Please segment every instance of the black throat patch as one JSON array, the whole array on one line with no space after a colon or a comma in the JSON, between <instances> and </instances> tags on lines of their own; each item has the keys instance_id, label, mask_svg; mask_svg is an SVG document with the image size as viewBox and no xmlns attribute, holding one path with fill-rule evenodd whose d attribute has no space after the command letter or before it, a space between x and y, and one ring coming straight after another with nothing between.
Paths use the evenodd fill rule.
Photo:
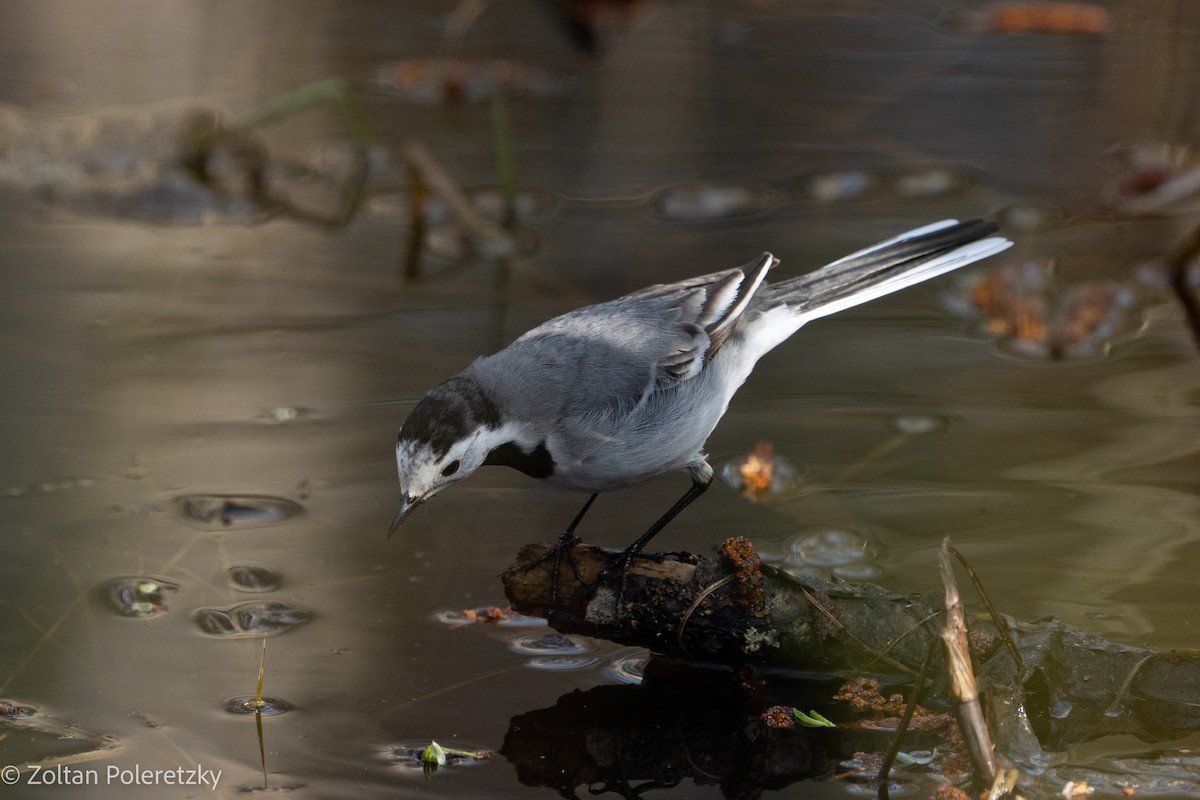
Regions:
<instances>
[{"instance_id":1,"label":"black throat patch","mask_svg":"<svg viewBox=\"0 0 1200 800\"><path fill-rule=\"evenodd\" d=\"M496 404L476 380L459 375L446 381L428 392L417 404L399 432L398 441L410 441L428 445L438 457L444 456L453 445L481 426L494 430L501 426L501 417Z\"/></svg>"},{"instance_id":2,"label":"black throat patch","mask_svg":"<svg viewBox=\"0 0 1200 800\"><path fill-rule=\"evenodd\" d=\"M518 470L531 477L543 479L553 475L555 463L544 443L540 443L532 452L527 453L516 444L511 441L492 449L483 463L487 465L496 465L507 466Z\"/></svg>"}]
</instances>

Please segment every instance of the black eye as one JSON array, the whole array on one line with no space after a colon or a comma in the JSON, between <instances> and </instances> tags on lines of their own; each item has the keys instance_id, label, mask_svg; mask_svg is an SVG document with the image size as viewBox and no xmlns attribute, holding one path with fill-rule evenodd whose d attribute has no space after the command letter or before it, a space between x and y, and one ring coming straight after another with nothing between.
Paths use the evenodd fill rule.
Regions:
<instances>
[{"instance_id":1,"label":"black eye","mask_svg":"<svg viewBox=\"0 0 1200 800\"><path fill-rule=\"evenodd\" d=\"M460 460L454 460L443 469L441 473L444 476L448 477L456 473L460 466Z\"/></svg>"}]
</instances>

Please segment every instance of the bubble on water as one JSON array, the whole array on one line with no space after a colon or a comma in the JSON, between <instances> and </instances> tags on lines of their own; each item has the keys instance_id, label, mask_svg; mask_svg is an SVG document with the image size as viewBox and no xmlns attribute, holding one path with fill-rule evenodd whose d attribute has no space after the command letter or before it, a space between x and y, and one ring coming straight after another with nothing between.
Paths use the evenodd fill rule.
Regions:
<instances>
[{"instance_id":1,"label":"bubble on water","mask_svg":"<svg viewBox=\"0 0 1200 800\"><path fill-rule=\"evenodd\" d=\"M282 584L282 578L279 573L269 568L256 566L241 565L228 568L229 583L236 589L247 592L264 592L276 590Z\"/></svg>"},{"instance_id":2,"label":"bubble on water","mask_svg":"<svg viewBox=\"0 0 1200 800\"><path fill-rule=\"evenodd\" d=\"M592 667L599 663L598 658L591 654L592 647L584 639L552 632L545 634L529 634L512 639L509 643L510 649L517 653L532 656L525 662L526 666L532 669L552 671L578 670Z\"/></svg>"},{"instance_id":3,"label":"bubble on water","mask_svg":"<svg viewBox=\"0 0 1200 800\"><path fill-rule=\"evenodd\" d=\"M655 216L668 221L687 222L720 220L747 216L763 212L779 204L782 198L779 194L765 187L734 185L696 184L673 187L663 190L652 199L650 205Z\"/></svg>"},{"instance_id":4,"label":"bubble on water","mask_svg":"<svg viewBox=\"0 0 1200 800\"><path fill-rule=\"evenodd\" d=\"M793 540L788 561L793 564L826 567L841 567L874 561L878 557L877 547L868 537L851 530L832 528L822 528L803 532Z\"/></svg>"},{"instance_id":5,"label":"bubble on water","mask_svg":"<svg viewBox=\"0 0 1200 800\"><path fill-rule=\"evenodd\" d=\"M188 494L174 498L175 507L182 521L192 526L207 530L217 530L251 528L280 523L302 512L303 506L287 499L264 495Z\"/></svg>"},{"instance_id":6,"label":"bubble on water","mask_svg":"<svg viewBox=\"0 0 1200 800\"><path fill-rule=\"evenodd\" d=\"M799 193L806 198L824 203L841 202L865 199L866 195L878 185L879 181L875 174L862 170L833 171L810 174L797 179Z\"/></svg>"},{"instance_id":7,"label":"bubble on water","mask_svg":"<svg viewBox=\"0 0 1200 800\"><path fill-rule=\"evenodd\" d=\"M283 424L309 421L317 415L312 409L306 407L278 406L263 411L256 419L267 424Z\"/></svg>"},{"instance_id":8,"label":"bubble on water","mask_svg":"<svg viewBox=\"0 0 1200 800\"><path fill-rule=\"evenodd\" d=\"M906 198L930 198L962 193L973 185L974 179L970 174L959 170L941 167L923 169L896 173L892 178L892 184L896 194Z\"/></svg>"},{"instance_id":9,"label":"bubble on water","mask_svg":"<svg viewBox=\"0 0 1200 800\"><path fill-rule=\"evenodd\" d=\"M908 414L893 417L891 421L892 427L898 432L911 435L919 435L931 433L943 429L948 424L945 418L929 415Z\"/></svg>"},{"instance_id":10,"label":"bubble on water","mask_svg":"<svg viewBox=\"0 0 1200 800\"><path fill-rule=\"evenodd\" d=\"M11 498L27 496L33 494L55 494L91 488L97 484L97 479L86 477L66 477L42 481L29 485L0 487L0 498L5 497Z\"/></svg>"},{"instance_id":11,"label":"bubble on water","mask_svg":"<svg viewBox=\"0 0 1200 800\"><path fill-rule=\"evenodd\" d=\"M281 634L307 623L313 619L312 613L280 601L247 603L227 608L199 608L195 615L196 622L203 632L213 636L230 637L254 637Z\"/></svg>"},{"instance_id":12,"label":"bubble on water","mask_svg":"<svg viewBox=\"0 0 1200 800\"><path fill-rule=\"evenodd\" d=\"M449 222L429 227L426 235L425 248L428 253L441 259L457 262L475 259L486 261L497 261L517 255L529 256L538 252L541 246L540 238L535 228L519 225L515 231L506 231L496 228L493 233L485 234L470 231L456 223Z\"/></svg>"},{"instance_id":13,"label":"bubble on water","mask_svg":"<svg viewBox=\"0 0 1200 800\"><path fill-rule=\"evenodd\" d=\"M605 669L606 674L620 682L628 684L639 684L643 681L646 667L650 658L650 652L639 650L617 658L610 663Z\"/></svg>"},{"instance_id":14,"label":"bubble on water","mask_svg":"<svg viewBox=\"0 0 1200 800\"><path fill-rule=\"evenodd\" d=\"M531 669L549 671L565 671L587 669L599 664L599 659L593 656L580 655L578 656L543 656L526 659L525 665Z\"/></svg>"},{"instance_id":15,"label":"bubble on water","mask_svg":"<svg viewBox=\"0 0 1200 800\"><path fill-rule=\"evenodd\" d=\"M855 582L875 581L882 577L884 571L878 565L870 563L856 563L834 566L831 570L832 574L844 580Z\"/></svg>"},{"instance_id":16,"label":"bubble on water","mask_svg":"<svg viewBox=\"0 0 1200 800\"><path fill-rule=\"evenodd\" d=\"M559 196L547 191L534 189L521 189L516 194L513 202L516 220L526 223L540 223L554 214L560 203ZM482 216L495 222L503 222L506 211L506 200L504 190L500 187L477 187L467 191L474 210Z\"/></svg>"},{"instance_id":17,"label":"bubble on water","mask_svg":"<svg viewBox=\"0 0 1200 800\"><path fill-rule=\"evenodd\" d=\"M195 621L204 633L216 636L234 636L239 633L238 629L229 613L220 609L202 608L195 613Z\"/></svg>"},{"instance_id":18,"label":"bubble on water","mask_svg":"<svg viewBox=\"0 0 1200 800\"><path fill-rule=\"evenodd\" d=\"M509 648L514 652L525 655L540 656L570 656L590 652L592 648L582 638L569 636L558 633L550 633L544 634L532 633L512 638L509 642Z\"/></svg>"},{"instance_id":19,"label":"bubble on water","mask_svg":"<svg viewBox=\"0 0 1200 800\"><path fill-rule=\"evenodd\" d=\"M804 198L820 203L839 203L902 199L940 198L963 193L971 188L977 179L969 172L955 168L937 166L898 171L856 169L823 171L800 176L794 183L797 193Z\"/></svg>"},{"instance_id":20,"label":"bubble on water","mask_svg":"<svg viewBox=\"0 0 1200 800\"><path fill-rule=\"evenodd\" d=\"M177 591L179 587L173 583L149 576L133 576L114 579L103 585L103 593L115 610L122 616L148 618L167 612L166 595Z\"/></svg>"},{"instance_id":21,"label":"bubble on water","mask_svg":"<svg viewBox=\"0 0 1200 800\"><path fill-rule=\"evenodd\" d=\"M1060 209L1052 206L1027 203L1015 203L998 209L991 215L1004 231L1015 233L1035 233L1049 230L1061 224L1065 213Z\"/></svg>"},{"instance_id":22,"label":"bubble on water","mask_svg":"<svg viewBox=\"0 0 1200 800\"><path fill-rule=\"evenodd\" d=\"M281 699L263 696L260 703L254 696L241 696L231 698L225 702L224 707L227 712L240 715L249 715L257 712L264 716L274 716L283 714L295 709L294 704Z\"/></svg>"}]
</instances>

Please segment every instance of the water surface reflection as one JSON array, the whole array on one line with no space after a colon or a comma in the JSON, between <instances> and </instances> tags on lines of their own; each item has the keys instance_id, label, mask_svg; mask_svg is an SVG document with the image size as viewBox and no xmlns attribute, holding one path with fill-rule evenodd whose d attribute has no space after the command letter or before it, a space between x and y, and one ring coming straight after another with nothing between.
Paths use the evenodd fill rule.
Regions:
<instances>
[{"instance_id":1,"label":"water surface reflection","mask_svg":"<svg viewBox=\"0 0 1200 800\"><path fill-rule=\"evenodd\" d=\"M28 748L13 734L0 741L0 763L91 753L92 763L170 769L185 763L225 770L218 797L262 786L256 727L225 704L254 694L261 646L256 634L205 635L196 612L255 608L296 623L269 639L264 691L295 708L263 721L269 786L328 797L412 795L529 797L548 793L513 780L514 726L582 690L636 679L645 668L623 648L590 642L580 669L532 669L515 641L529 629L441 624L433 613L500 603L499 575L523 543L557 535L579 502L503 470L476 475L452 500L420 510L395 541L384 538L397 493L390 444L411 403L433 384L551 315L652 283L730 266L770 248L792 275L902 229L947 216L1014 218L1015 259L1053 261L1064 280L1128 280L1128 266L1163 252L1194 220L1183 214L1128 220L1099 209L1121 168L1109 151L1113 141L1194 141L1200 13L1192 4L1121 3L1105 35L991 34L951 25L966 4L659 3L603 34L603 55L583 56L541 4L493 3L456 39L448 38L445 3L240 5L55 0L6 6L0 31L0 101L20 112L0 151L0 367L7 378L0 435L9 458L0 463L0 699L37 709L48 726ZM946 306L962 288L946 280L812 326L762 362L709 444L714 460L725 463L770 440L796 470L788 486L761 503L717 487L664 534L663 547L707 551L727 535L746 533L781 552L818 530L865 534L874 578L899 592L934 587L933 547L948 533L979 564L998 605L1020 619L1052 614L1103 635L1155 647L1196 646L1197 438L1200 373L1181 315L1166 291L1140 287L1131 328L1090 357L1056 361L1011 351ZM189 100L235 115L286 89L333 76L356 86L377 147L375 195L351 225L334 233L284 219L251 226L235 215L150 227L104 207L55 204L49 174L12 171L31 129ZM420 138L463 187L498 185L489 104L412 102L371 82L382 65L434 56L514 60L563 79L555 94L511 99L524 220L537 244L506 263L432 252L423 282L401 284L410 210L400 152ZM613 546L656 516L681 479L668 477L599 500L582 535ZM261 131L273 158L331 164L346 128L319 109ZM379 754L426 739L504 754L424 779ZM759 784L791 796L846 796L824 745L816 738L788 779ZM663 787L665 797L721 797L724 787L701 779ZM58 725L77 725L78 739L58 741ZM897 426L898 420L937 419L934 428ZM90 796L125 797L126 788L110 785Z\"/></svg>"}]
</instances>

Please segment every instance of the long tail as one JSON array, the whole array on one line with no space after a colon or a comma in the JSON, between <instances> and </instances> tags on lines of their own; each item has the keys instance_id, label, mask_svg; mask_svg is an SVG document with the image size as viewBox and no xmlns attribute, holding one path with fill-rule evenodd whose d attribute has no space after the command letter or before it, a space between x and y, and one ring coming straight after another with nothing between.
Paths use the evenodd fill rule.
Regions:
<instances>
[{"instance_id":1,"label":"long tail","mask_svg":"<svg viewBox=\"0 0 1200 800\"><path fill-rule=\"evenodd\" d=\"M761 313L760 344L765 352L784 340L806 322L847 309L938 276L1000 252L1011 246L1012 242L1002 237L990 237L999 229L995 224L979 220L964 222L945 220L913 230L854 253L807 274L762 287L756 295L754 305Z\"/></svg>"}]
</instances>

